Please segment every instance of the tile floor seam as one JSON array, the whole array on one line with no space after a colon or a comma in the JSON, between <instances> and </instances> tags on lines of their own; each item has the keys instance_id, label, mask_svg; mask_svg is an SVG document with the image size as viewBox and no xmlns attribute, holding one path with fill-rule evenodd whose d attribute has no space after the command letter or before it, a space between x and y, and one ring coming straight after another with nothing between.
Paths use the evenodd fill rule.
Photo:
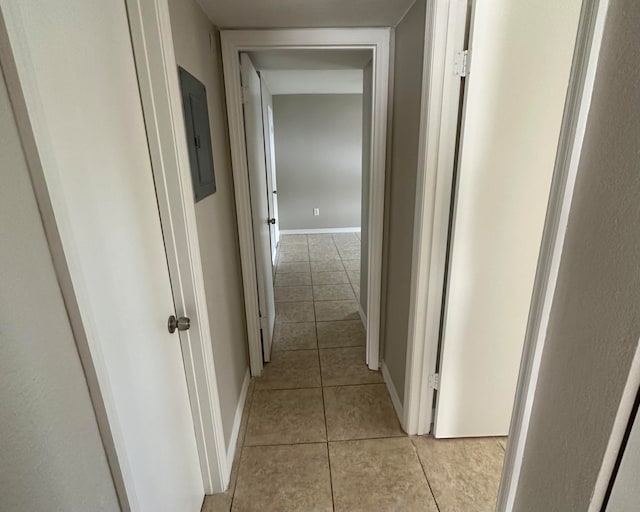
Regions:
<instances>
[{"instance_id":1,"label":"tile floor seam","mask_svg":"<svg viewBox=\"0 0 640 512\"><path fill-rule=\"evenodd\" d=\"M420 456L418 452L417 446L415 445L414 440L410 437L411 444L417 457L423 472L426 482L435 504L437 511L440 512L440 506L434 492L430 481L427 474L426 469Z\"/></svg>"},{"instance_id":2,"label":"tile floor seam","mask_svg":"<svg viewBox=\"0 0 640 512\"><path fill-rule=\"evenodd\" d=\"M318 335L317 320L315 308L315 297L313 297L314 322L316 334L316 347L320 372L320 378L322 401L326 443L325 444L326 449L329 474L330 489L332 505L332 511L335 512L335 502L333 488L333 481L331 469L331 464L328 440L328 429L325 403L324 396L324 389L322 373L322 366L320 360L320 350L318 340ZM313 273L312 275L312 284L313 282Z\"/></svg>"}]
</instances>

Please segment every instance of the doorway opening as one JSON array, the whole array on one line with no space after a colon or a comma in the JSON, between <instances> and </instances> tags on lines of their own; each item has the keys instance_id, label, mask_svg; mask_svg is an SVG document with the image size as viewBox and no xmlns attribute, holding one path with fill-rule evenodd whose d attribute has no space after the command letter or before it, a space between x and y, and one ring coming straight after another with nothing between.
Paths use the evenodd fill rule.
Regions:
<instances>
[{"instance_id":1,"label":"doorway opening","mask_svg":"<svg viewBox=\"0 0 640 512\"><path fill-rule=\"evenodd\" d=\"M294 336L300 348L317 344L316 322L346 321L352 335L363 347L361 357L364 368L379 371L380 303L388 74L390 30L386 29L307 29L296 31L225 31L221 33L239 230L252 376L261 376L264 363L270 361L274 340L285 348L295 331L306 329L306 336Z\"/></svg>"},{"instance_id":2,"label":"doorway opening","mask_svg":"<svg viewBox=\"0 0 640 512\"><path fill-rule=\"evenodd\" d=\"M349 348L350 356L367 372L366 360L367 218L371 121L371 50L271 50L240 53L246 136L260 314L263 320L262 337L263 359L266 364L272 360L272 351L283 357L282 351ZM362 260L366 271L361 274Z\"/></svg>"}]
</instances>

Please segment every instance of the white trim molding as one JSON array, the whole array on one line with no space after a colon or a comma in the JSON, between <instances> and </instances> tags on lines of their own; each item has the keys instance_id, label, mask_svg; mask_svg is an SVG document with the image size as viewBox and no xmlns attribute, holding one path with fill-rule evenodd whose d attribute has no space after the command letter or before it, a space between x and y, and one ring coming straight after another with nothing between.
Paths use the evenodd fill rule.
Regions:
<instances>
[{"instance_id":1,"label":"white trim molding","mask_svg":"<svg viewBox=\"0 0 640 512\"><path fill-rule=\"evenodd\" d=\"M328 228L306 229L296 229L280 230L280 234L283 235L308 234L318 234L341 233L361 233L361 227L347 227L345 228Z\"/></svg>"},{"instance_id":2,"label":"white trim molding","mask_svg":"<svg viewBox=\"0 0 640 512\"><path fill-rule=\"evenodd\" d=\"M208 313L199 245L180 89L167 0L126 0L130 29L151 160L175 306L178 313L190 311L192 319L191 329L179 332L201 469L206 494L224 491L228 485L232 461L227 460Z\"/></svg>"},{"instance_id":3,"label":"white trim molding","mask_svg":"<svg viewBox=\"0 0 640 512\"><path fill-rule=\"evenodd\" d=\"M240 429L241 427L242 416L244 409L251 380L251 376L249 368L247 368L243 382L235 414L230 438L226 453L226 456L230 471L234 459L237 448Z\"/></svg>"},{"instance_id":4,"label":"white trim molding","mask_svg":"<svg viewBox=\"0 0 640 512\"><path fill-rule=\"evenodd\" d=\"M382 360L381 366L381 370L385 384L389 393L390 397L396 413L400 421L404 415L402 402L400 399L385 362Z\"/></svg>"},{"instance_id":5,"label":"white trim molding","mask_svg":"<svg viewBox=\"0 0 640 512\"><path fill-rule=\"evenodd\" d=\"M515 499L526 447L528 430L538 381L540 377L540 368L557 280L573 194L590 106L609 0L585 0L582 6L566 100L542 241L518 380L507 448L496 510L500 512L510 512L514 510ZM599 510L601 506L592 506L598 501L595 497L589 510Z\"/></svg>"},{"instance_id":6,"label":"white trim molding","mask_svg":"<svg viewBox=\"0 0 640 512\"><path fill-rule=\"evenodd\" d=\"M239 235L251 372L253 376L259 376L263 368L255 257L246 153L240 74L239 54L244 51L302 49L371 49L373 58L373 78L371 168L369 216L367 354L367 363L370 369L379 370L379 353L383 221L386 154L390 49L391 28L355 28L313 29L259 30L223 30L221 34L224 73Z\"/></svg>"},{"instance_id":7,"label":"white trim molding","mask_svg":"<svg viewBox=\"0 0 640 512\"><path fill-rule=\"evenodd\" d=\"M435 373L446 266L449 220L460 103L461 79L453 71L455 54L464 47L467 0L430 0L427 6L426 15L416 199L415 211L409 327L407 348L403 427L409 435L430 433L434 390L429 384L429 375Z\"/></svg>"}]
</instances>

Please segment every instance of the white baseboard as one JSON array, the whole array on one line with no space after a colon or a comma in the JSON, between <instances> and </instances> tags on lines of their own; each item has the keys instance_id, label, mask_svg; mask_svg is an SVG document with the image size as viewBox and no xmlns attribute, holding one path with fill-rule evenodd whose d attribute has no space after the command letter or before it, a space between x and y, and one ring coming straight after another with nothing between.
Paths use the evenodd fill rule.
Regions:
<instances>
[{"instance_id":1,"label":"white baseboard","mask_svg":"<svg viewBox=\"0 0 640 512\"><path fill-rule=\"evenodd\" d=\"M248 390L251 378L249 368L247 368L234 418L231 435L227 449L227 470L229 474L226 478L229 478L237 446L240 427Z\"/></svg>"},{"instance_id":2,"label":"white baseboard","mask_svg":"<svg viewBox=\"0 0 640 512\"><path fill-rule=\"evenodd\" d=\"M385 362L383 360L381 366L381 370L386 386L388 390L395 410L399 420L402 426L404 421L404 417L403 406L392 380ZM404 430L404 424L403 427Z\"/></svg>"},{"instance_id":3,"label":"white baseboard","mask_svg":"<svg viewBox=\"0 0 640 512\"><path fill-rule=\"evenodd\" d=\"M308 234L314 234L337 233L350 233L355 232L359 233L361 231L361 227L348 227L346 228L331 228L309 229L300 229L284 230L280 230L281 235Z\"/></svg>"}]
</instances>

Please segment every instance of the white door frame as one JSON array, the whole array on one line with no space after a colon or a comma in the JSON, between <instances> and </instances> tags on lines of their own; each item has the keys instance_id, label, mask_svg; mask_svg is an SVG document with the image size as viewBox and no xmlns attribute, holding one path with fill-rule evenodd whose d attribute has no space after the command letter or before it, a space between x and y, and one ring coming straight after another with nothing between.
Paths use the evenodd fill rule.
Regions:
<instances>
[{"instance_id":1,"label":"white door frame","mask_svg":"<svg viewBox=\"0 0 640 512\"><path fill-rule=\"evenodd\" d=\"M380 359L379 349L383 219L386 152L388 93L389 81L389 51L391 36L391 28L368 28L346 29L334 29L238 30L221 31L222 48L229 127L242 267L251 370L252 376L260 376L263 368L253 235L244 128L239 52L278 49L371 49L373 54L373 104L369 236L368 316L367 321L367 363L370 369L378 370Z\"/></svg>"},{"instance_id":2,"label":"white door frame","mask_svg":"<svg viewBox=\"0 0 640 512\"><path fill-rule=\"evenodd\" d=\"M221 409L213 355L213 350L195 214L195 207L185 125L167 0L126 0L130 29L153 172L176 311L177 315L192 315L192 321L190 330L180 332L180 337L202 475L206 494L224 492L229 482L232 460L228 460L221 416Z\"/></svg>"},{"instance_id":3,"label":"white door frame","mask_svg":"<svg viewBox=\"0 0 640 512\"><path fill-rule=\"evenodd\" d=\"M441 310L444 290L445 262L458 114L459 85L452 83L453 58L461 43L460 29L465 11L466 0L429 0L427 7L423 93L418 180L414 240L414 264L412 270L411 311L405 387L404 427L408 434L427 434L430 430L434 389L437 384L428 377L435 372ZM608 0L584 0L580 17L546 218L516 393L508 443L498 500L497 511L512 511L525 448L529 422L540 370L540 365L555 288L571 202L593 88Z\"/></svg>"}]
</instances>

